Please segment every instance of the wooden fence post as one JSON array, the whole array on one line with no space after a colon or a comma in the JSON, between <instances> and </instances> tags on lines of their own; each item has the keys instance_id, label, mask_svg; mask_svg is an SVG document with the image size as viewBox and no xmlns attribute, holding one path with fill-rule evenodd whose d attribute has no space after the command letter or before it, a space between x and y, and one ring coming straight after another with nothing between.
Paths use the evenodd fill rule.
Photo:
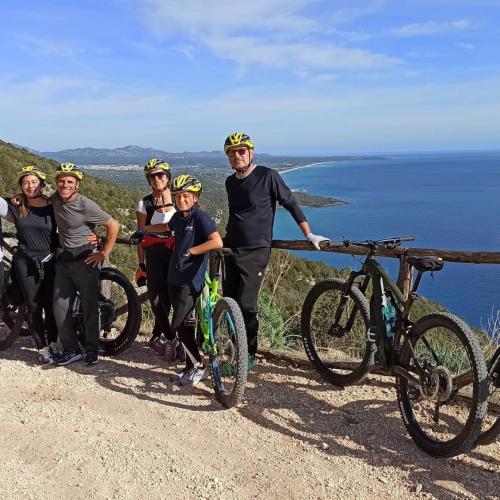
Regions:
<instances>
[{"instance_id":1,"label":"wooden fence post","mask_svg":"<svg viewBox=\"0 0 500 500\"><path fill-rule=\"evenodd\" d=\"M405 254L399 257L400 263L399 272L397 280L397 284L406 300L408 298L412 285L413 274L413 270L412 266L407 263Z\"/></svg>"}]
</instances>

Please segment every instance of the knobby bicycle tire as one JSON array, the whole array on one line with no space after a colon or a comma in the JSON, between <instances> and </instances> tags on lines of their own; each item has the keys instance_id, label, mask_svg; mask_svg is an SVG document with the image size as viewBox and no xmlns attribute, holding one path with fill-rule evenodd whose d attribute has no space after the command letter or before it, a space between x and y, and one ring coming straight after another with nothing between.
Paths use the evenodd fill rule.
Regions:
<instances>
[{"instance_id":1,"label":"knobby bicycle tire","mask_svg":"<svg viewBox=\"0 0 500 500\"><path fill-rule=\"evenodd\" d=\"M11 346L19 336L24 324L26 309L24 304L19 305L16 310L11 310L8 305L2 304L2 308L0 322L0 328L2 332L0 339L0 350L5 350Z\"/></svg>"},{"instance_id":2,"label":"knobby bicycle tire","mask_svg":"<svg viewBox=\"0 0 500 500\"><path fill-rule=\"evenodd\" d=\"M115 268L105 267L100 270L99 283L99 309L101 329L99 343L100 353L104 355L115 355L129 347L137 336L141 322L141 307L136 290L124 275ZM80 339L83 343L85 337L84 332L83 318L80 309L78 296L74 308L78 316L76 321ZM117 286L120 293L107 292L102 285L106 281ZM113 328L119 333L111 338L106 338L106 329L111 330ZM124 325L120 319L126 314ZM106 294L112 296L106 298Z\"/></svg>"},{"instance_id":3,"label":"knobby bicycle tire","mask_svg":"<svg viewBox=\"0 0 500 500\"><path fill-rule=\"evenodd\" d=\"M477 444L482 445L487 445L495 442L500 434L500 415L497 415L496 418L490 427L481 432L477 440ZM493 366L497 361L496 378L492 378L494 374L490 374L490 388L498 394L500 393L500 348L499 346L490 361L487 367ZM498 396L493 402L490 394L490 398L488 412L499 412L498 405L499 405ZM494 404L496 408L490 408Z\"/></svg>"},{"instance_id":4,"label":"knobby bicycle tire","mask_svg":"<svg viewBox=\"0 0 500 500\"><path fill-rule=\"evenodd\" d=\"M336 314L336 310L344 289L345 281L337 278L331 278L316 283L309 292L304 302L301 317L301 332L305 350L309 359L325 380L335 385L342 387L360 382L366 377L373 363L373 354L369 344L367 334L370 322L370 310L368 302L358 287L352 287L349 293L348 303L342 317L347 320L353 308L357 308L354 327L344 335L338 336L330 332L333 319ZM319 321L316 327L312 325L314 321ZM340 345L331 345L337 341ZM330 331L325 337L325 330ZM323 340L318 340L321 335Z\"/></svg>"},{"instance_id":5,"label":"knobby bicycle tire","mask_svg":"<svg viewBox=\"0 0 500 500\"><path fill-rule=\"evenodd\" d=\"M452 333L466 354L465 363L470 364L472 394L462 397L453 383L437 377L435 398L443 397L442 405L437 405L439 415L440 408L449 409L444 418L440 417L438 421L432 422L433 418L427 418L429 425L425 426L426 416L430 417L431 412L421 407L425 404L432 408L432 398L419 397L406 378L398 375L396 383L399 407L406 429L416 444L426 452L435 457L452 457L468 451L474 447L482 426L487 411L488 379L486 364L478 341L468 326L456 316L446 313L433 313L420 318L413 326L402 348L399 364L408 369L415 363L415 355L422 366L422 355L418 353L420 345L435 357L429 348L429 337L424 337L427 332L435 331L436 343L433 348L436 352L442 344L439 339L443 339L443 332ZM447 429L453 429L462 414L464 423L458 426L461 430L449 440L437 439L429 434L446 435ZM452 363L460 364L453 350L453 356L448 357ZM424 428L434 425L436 430ZM449 370L450 380L454 380ZM421 417L423 425L418 421ZM454 339L450 335L451 343ZM417 344L421 339L422 344ZM441 395L444 391L446 395Z\"/></svg>"},{"instance_id":6,"label":"knobby bicycle tire","mask_svg":"<svg viewBox=\"0 0 500 500\"><path fill-rule=\"evenodd\" d=\"M217 349L217 355L210 354L210 367L212 381L216 397L227 409L239 404L243 398L247 377L248 352L246 331L243 316L239 307L234 299L223 297L217 301L213 315L213 326L214 338ZM230 338L225 338L222 328L223 320L229 323Z\"/></svg>"}]
</instances>

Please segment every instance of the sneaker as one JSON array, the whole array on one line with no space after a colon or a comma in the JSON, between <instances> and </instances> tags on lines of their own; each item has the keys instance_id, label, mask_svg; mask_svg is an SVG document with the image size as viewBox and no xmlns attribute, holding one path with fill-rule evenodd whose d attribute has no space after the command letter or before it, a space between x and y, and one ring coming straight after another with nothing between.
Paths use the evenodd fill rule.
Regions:
<instances>
[{"instance_id":1,"label":"sneaker","mask_svg":"<svg viewBox=\"0 0 500 500\"><path fill-rule=\"evenodd\" d=\"M82 355L80 352L74 351L64 351L62 355L58 357L56 361L54 362L59 366L64 366L74 362L79 361L82 359Z\"/></svg>"},{"instance_id":2,"label":"sneaker","mask_svg":"<svg viewBox=\"0 0 500 500\"><path fill-rule=\"evenodd\" d=\"M247 373L251 373L254 369L255 368L256 360L255 355L250 354L248 355L247 364Z\"/></svg>"},{"instance_id":3,"label":"sneaker","mask_svg":"<svg viewBox=\"0 0 500 500\"><path fill-rule=\"evenodd\" d=\"M205 366L201 368L193 366L183 375L179 382L182 386L189 385L195 385L208 377L207 369Z\"/></svg>"},{"instance_id":4,"label":"sneaker","mask_svg":"<svg viewBox=\"0 0 500 500\"><path fill-rule=\"evenodd\" d=\"M61 350L59 344L56 342L50 342L49 347L51 353L53 358L56 358L60 356L61 352Z\"/></svg>"},{"instance_id":5,"label":"sneaker","mask_svg":"<svg viewBox=\"0 0 500 500\"><path fill-rule=\"evenodd\" d=\"M155 344L151 346L152 348L158 356L162 356L165 355L166 351L166 343L159 340Z\"/></svg>"},{"instance_id":6,"label":"sneaker","mask_svg":"<svg viewBox=\"0 0 500 500\"><path fill-rule=\"evenodd\" d=\"M154 349L157 344L161 344L161 340L160 336L152 336L150 340L148 342L148 346L153 349Z\"/></svg>"},{"instance_id":7,"label":"sneaker","mask_svg":"<svg viewBox=\"0 0 500 500\"><path fill-rule=\"evenodd\" d=\"M179 373L174 375L170 377L170 381L180 383L180 382L182 379L191 369L190 367L185 367Z\"/></svg>"},{"instance_id":8,"label":"sneaker","mask_svg":"<svg viewBox=\"0 0 500 500\"><path fill-rule=\"evenodd\" d=\"M88 365L94 365L98 363L98 352L94 351L87 351L85 360L85 364Z\"/></svg>"},{"instance_id":9,"label":"sneaker","mask_svg":"<svg viewBox=\"0 0 500 500\"><path fill-rule=\"evenodd\" d=\"M183 351L183 347L177 338L176 338L171 341L167 341L165 345L165 351L164 353L165 359L169 364L177 360L180 360L181 356L181 351Z\"/></svg>"},{"instance_id":10,"label":"sneaker","mask_svg":"<svg viewBox=\"0 0 500 500\"><path fill-rule=\"evenodd\" d=\"M49 346L44 347L38 351L38 359L41 364L49 365L54 364L55 361L52 353Z\"/></svg>"}]
</instances>

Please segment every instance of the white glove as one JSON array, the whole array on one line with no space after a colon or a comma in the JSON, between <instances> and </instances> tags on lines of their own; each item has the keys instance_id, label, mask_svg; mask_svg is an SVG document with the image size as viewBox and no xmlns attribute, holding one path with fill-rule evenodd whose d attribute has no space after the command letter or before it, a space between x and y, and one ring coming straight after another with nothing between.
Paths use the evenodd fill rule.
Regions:
<instances>
[{"instance_id":1,"label":"white glove","mask_svg":"<svg viewBox=\"0 0 500 500\"><path fill-rule=\"evenodd\" d=\"M317 250L321 250L319 243L325 241L330 241L330 239L322 236L320 235L316 235L312 233L309 233L306 238L308 241L312 243Z\"/></svg>"}]
</instances>

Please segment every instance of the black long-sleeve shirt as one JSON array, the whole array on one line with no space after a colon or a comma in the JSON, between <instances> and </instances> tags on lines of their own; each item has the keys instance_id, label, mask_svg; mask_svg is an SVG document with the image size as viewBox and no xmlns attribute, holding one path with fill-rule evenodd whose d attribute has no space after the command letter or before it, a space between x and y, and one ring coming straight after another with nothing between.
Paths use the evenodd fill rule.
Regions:
<instances>
[{"instance_id":1,"label":"black long-sleeve shirt","mask_svg":"<svg viewBox=\"0 0 500 500\"><path fill-rule=\"evenodd\" d=\"M226 235L224 239L225 246L233 248L244 248L249 249L267 247L271 246L274 219L277 202L287 210L298 224L306 220L305 215L278 172L263 166L256 166L248 176L240 179L234 174L227 178L225 184L228 198L229 212L229 219L226 228Z\"/></svg>"}]
</instances>

